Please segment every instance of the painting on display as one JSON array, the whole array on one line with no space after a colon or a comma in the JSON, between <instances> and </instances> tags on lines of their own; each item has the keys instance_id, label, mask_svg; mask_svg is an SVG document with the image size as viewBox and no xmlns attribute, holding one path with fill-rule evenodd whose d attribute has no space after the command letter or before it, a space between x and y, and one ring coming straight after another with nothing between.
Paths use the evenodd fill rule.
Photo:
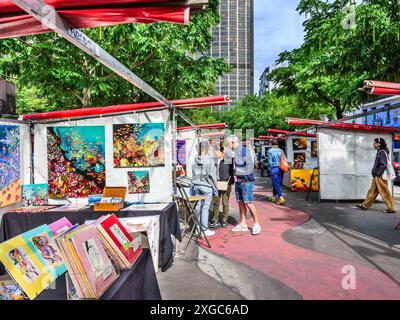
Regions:
<instances>
[{"instance_id":1,"label":"painting on display","mask_svg":"<svg viewBox=\"0 0 400 320\"><path fill-rule=\"evenodd\" d=\"M297 139L293 139L293 149L294 151L301 150L307 150L307 138L295 138Z\"/></svg>"},{"instance_id":2,"label":"painting on display","mask_svg":"<svg viewBox=\"0 0 400 320\"><path fill-rule=\"evenodd\" d=\"M114 168L143 167L156 167L165 165L164 134L164 123L146 123L144 124L131 124L113 125Z\"/></svg>"},{"instance_id":3,"label":"painting on display","mask_svg":"<svg viewBox=\"0 0 400 320\"><path fill-rule=\"evenodd\" d=\"M311 157L313 158L317 158L318 156L318 150L317 141L311 141Z\"/></svg>"},{"instance_id":4,"label":"painting on display","mask_svg":"<svg viewBox=\"0 0 400 320\"><path fill-rule=\"evenodd\" d=\"M303 151L303 153L294 153L294 162L306 162L306 155Z\"/></svg>"},{"instance_id":5,"label":"painting on display","mask_svg":"<svg viewBox=\"0 0 400 320\"><path fill-rule=\"evenodd\" d=\"M47 135L48 153L48 186L49 198L54 199L60 199L65 197L78 198L84 198L90 195L102 194L105 183L105 133L104 126L77 126L73 127L48 127Z\"/></svg>"},{"instance_id":6,"label":"painting on display","mask_svg":"<svg viewBox=\"0 0 400 320\"><path fill-rule=\"evenodd\" d=\"M186 140L178 140L177 143L177 165L181 167L183 171L183 175L186 175L187 170L186 155Z\"/></svg>"},{"instance_id":7,"label":"painting on display","mask_svg":"<svg viewBox=\"0 0 400 320\"><path fill-rule=\"evenodd\" d=\"M6 125L0 125L0 208L16 203L21 200L21 187L20 164L20 130L18 126Z\"/></svg>"},{"instance_id":8,"label":"painting on display","mask_svg":"<svg viewBox=\"0 0 400 320\"><path fill-rule=\"evenodd\" d=\"M308 191L309 187L310 187L310 183L312 176L313 170L298 170L292 169L291 172L291 191L296 192L301 192ZM312 191L318 191L318 172L317 169L314 173L314 176L312 182Z\"/></svg>"},{"instance_id":9,"label":"painting on display","mask_svg":"<svg viewBox=\"0 0 400 320\"><path fill-rule=\"evenodd\" d=\"M22 205L25 206L43 206L48 204L48 185L46 184L30 184L28 185L23 185L22 188Z\"/></svg>"},{"instance_id":10,"label":"painting on display","mask_svg":"<svg viewBox=\"0 0 400 320\"><path fill-rule=\"evenodd\" d=\"M128 190L129 194L148 193L150 193L150 177L148 169L147 171L142 171L128 172Z\"/></svg>"}]
</instances>

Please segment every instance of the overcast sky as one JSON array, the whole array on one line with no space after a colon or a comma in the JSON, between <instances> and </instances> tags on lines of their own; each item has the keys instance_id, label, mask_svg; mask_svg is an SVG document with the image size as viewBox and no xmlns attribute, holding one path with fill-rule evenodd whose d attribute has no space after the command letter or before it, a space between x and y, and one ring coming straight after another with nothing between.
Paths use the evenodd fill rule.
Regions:
<instances>
[{"instance_id":1,"label":"overcast sky","mask_svg":"<svg viewBox=\"0 0 400 320\"><path fill-rule=\"evenodd\" d=\"M259 83L259 79L265 68L270 65L274 64L280 53L286 50L291 50L300 46L303 40L304 33L302 25L304 18L299 15L296 9L299 0L254 0L255 20L254 30L255 42L254 46L255 54L255 93L258 93Z\"/></svg>"}]
</instances>

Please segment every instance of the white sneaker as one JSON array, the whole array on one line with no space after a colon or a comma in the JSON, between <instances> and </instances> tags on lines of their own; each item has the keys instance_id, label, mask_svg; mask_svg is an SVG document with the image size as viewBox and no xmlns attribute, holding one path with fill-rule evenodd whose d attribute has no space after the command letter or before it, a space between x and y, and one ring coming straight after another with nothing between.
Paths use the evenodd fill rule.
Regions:
<instances>
[{"instance_id":1,"label":"white sneaker","mask_svg":"<svg viewBox=\"0 0 400 320\"><path fill-rule=\"evenodd\" d=\"M241 224L241 223L237 225L233 228L232 229L233 232L246 232L248 231L248 227L247 224Z\"/></svg>"},{"instance_id":2,"label":"white sneaker","mask_svg":"<svg viewBox=\"0 0 400 320\"><path fill-rule=\"evenodd\" d=\"M260 234L261 230L261 228L260 224L254 224L252 230L252 235L256 235Z\"/></svg>"},{"instance_id":3,"label":"white sneaker","mask_svg":"<svg viewBox=\"0 0 400 320\"><path fill-rule=\"evenodd\" d=\"M204 231L205 236L208 237L215 235L215 231L213 231L209 229L208 229Z\"/></svg>"}]
</instances>

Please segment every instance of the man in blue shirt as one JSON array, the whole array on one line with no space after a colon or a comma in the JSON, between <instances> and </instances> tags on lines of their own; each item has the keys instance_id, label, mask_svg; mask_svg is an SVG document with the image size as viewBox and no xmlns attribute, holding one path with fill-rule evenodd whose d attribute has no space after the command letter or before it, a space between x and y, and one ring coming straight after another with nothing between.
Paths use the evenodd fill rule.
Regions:
<instances>
[{"instance_id":1,"label":"man in blue shirt","mask_svg":"<svg viewBox=\"0 0 400 320\"><path fill-rule=\"evenodd\" d=\"M272 180L273 196L268 199L273 202L276 202L275 196L279 197L276 203L279 205L283 205L286 202L281 191L281 184L283 173L280 168L280 162L281 156L283 152L278 146L277 140L272 140L272 147L268 151L268 163L270 175Z\"/></svg>"}]
</instances>

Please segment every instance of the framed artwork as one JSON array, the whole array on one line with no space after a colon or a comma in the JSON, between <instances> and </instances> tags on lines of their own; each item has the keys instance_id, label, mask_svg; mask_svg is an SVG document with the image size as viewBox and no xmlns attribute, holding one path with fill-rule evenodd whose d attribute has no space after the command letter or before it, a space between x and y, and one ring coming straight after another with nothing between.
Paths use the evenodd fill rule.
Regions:
<instances>
[{"instance_id":1,"label":"framed artwork","mask_svg":"<svg viewBox=\"0 0 400 320\"><path fill-rule=\"evenodd\" d=\"M318 148L317 141L311 141L311 157L313 158L317 158L318 156Z\"/></svg>"},{"instance_id":2,"label":"framed artwork","mask_svg":"<svg viewBox=\"0 0 400 320\"><path fill-rule=\"evenodd\" d=\"M105 183L105 133L104 126L77 126L73 127L48 127L47 135L48 157L48 182L49 198L54 199L60 199L65 197L78 198L84 198L90 195L102 194Z\"/></svg>"},{"instance_id":3,"label":"framed artwork","mask_svg":"<svg viewBox=\"0 0 400 320\"><path fill-rule=\"evenodd\" d=\"M307 138L297 138L292 140L293 145L293 149L294 151L301 150L307 150Z\"/></svg>"},{"instance_id":4,"label":"framed artwork","mask_svg":"<svg viewBox=\"0 0 400 320\"><path fill-rule=\"evenodd\" d=\"M6 125L0 125L0 208L13 204L21 200L21 196L20 155L20 129L18 126Z\"/></svg>"},{"instance_id":5,"label":"framed artwork","mask_svg":"<svg viewBox=\"0 0 400 320\"><path fill-rule=\"evenodd\" d=\"M303 153L294 153L294 162L306 162L306 153L302 152Z\"/></svg>"},{"instance_id":6,"label":"framed artwork","mask_svg":"<svg viewBox=\"0 0 400 320\"><path fill-rule=\"evenodd\" d=\"M150 180L149 171L147 170L145 171L138 171L128 172L128 193L131 194L146 193L150 193Z\"/></svg>"},{"instance_id":7,"label":"framed artwork","mask_svg":"<svg viewBox=\"0 0 400 320\"><path fill-rule=\"evenodd\" d=\"M156 167L165 165L164 132L165 134L164 123L146 123L142 124L129 124L113 125L113 139L114 167L117 168L142 167Z\"/></svg>"},{"instance_id":8,"label":"framed artwork","mask_svg":"<svg viewBox=\"0 0 400 320\"><path fill-rule=\"evenodd\" d=\"M48 184L30 184L28 185L23 185L22 188L22 205L25 206L40 206L47 205L48 203Z\"/></svg>"}]
</instances>

